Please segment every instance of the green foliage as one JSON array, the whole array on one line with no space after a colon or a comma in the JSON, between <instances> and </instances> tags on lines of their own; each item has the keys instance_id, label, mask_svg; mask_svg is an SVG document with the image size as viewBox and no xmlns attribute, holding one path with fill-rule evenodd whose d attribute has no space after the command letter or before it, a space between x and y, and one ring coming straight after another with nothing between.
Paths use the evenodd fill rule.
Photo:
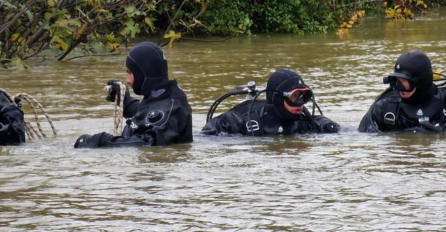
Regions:
<instances>
[{"instance_id":1,"label":"green foliage","mask_svg":"<svg viewBox=\"0 0 446 232\"><path fill-rule=\"evenodd\" d=\"M264 33L288 33L325 32L329 30L338 29L342 22L349 22L354 13L364 9L367 13L374 12L383 12L384 6L383 1L367 0L204 0L45 0L25 0L21 1L13 0L0 0L0 11L2 15L0 19L0 65L13 64L18 67L27 68L25 60L34 56L38 56L43 51L52 51L56 60L62 60L68 57L78 56L93 55L100 53L119 53L120 47L131 39L141 35L156 36L164 41L165 45L173 46L174 42L189 35L204 34L214 35ZM426 4L446 4L446 0L425 0ZM412 14L404 9L410 9L406 6L392 9L396 12L400 9L402 13ZM419 5L420 0L405 0Z\"/></svg>"},{"instance_id":2,"label":"green foliage","mask_svg":"<svg viewBox=\"0 0 446 232\"><path fill-rule=\"evenodd\" d=\"M446 0L425 0L424 2L430 6L437 5L441 6L445 6L446 4Z\"/></svg>"},{"instance_id":3,"label":"green foliage","mask_svg":"<svg viewBox=\"0 0 446 232\"><path fill-rule=\"evenodd\" d=\"M291 33L314 32L323 32L333 28L338 24L338 20L336 20L335 13L331 11L328 1L308 0L267 0L263 1L249 0L216 0L210 2L208 9L202 18L203 22L208 25L212 33L221 34L241 33L262 32L271 32L275 33L282 32Z\"/></svg>"},{"instance_id":4,"label":"green foliage","mask_svg":"<svg viewBox=\"0 0 446 232\"><path fill-rule=\"evenodd\" d=\"M250 34L250 28L252 24L251 17L252 12L248 1L214 0L209 3L208 10L204 13L202 17L202 21L208 25L212 33L217 34L222 34L245 33Z\"/></svg>"},{"instance_id":5,"label":"green foliage","mask_svg":"<svg viewBox=\"0 0 446 232\"><path fill-rule=\"evenodd\" d=\"M147 35L165 32L168 28L178 32L195 30L206 26L197 20L208 0L172 0L166 1L142 0L43 0L39 1L29 0L24 1L8 0L0 0L0 11L3 15L0 19L0 64L10 63L17 67L26 68L24 60L40 54L44 50L53 51L55 59L62 60L70 56L92 55L100 53L118 53L120 45L141 34Z\"/></svg>"}]
</instances>

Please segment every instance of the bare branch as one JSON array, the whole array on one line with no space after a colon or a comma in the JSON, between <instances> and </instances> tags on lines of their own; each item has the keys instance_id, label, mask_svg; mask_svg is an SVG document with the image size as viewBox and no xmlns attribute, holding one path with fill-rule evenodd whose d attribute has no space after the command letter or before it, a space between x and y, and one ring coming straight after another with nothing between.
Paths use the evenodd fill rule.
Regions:
<instances>
[{"instance_id":1,"label":"bare branch","mask_svg":"<svg viewBox=\"0 0 446 232\"><path fill-rule=\"evenodd\" d=\"M120 55L120 51L119 53L113 53L101 54L85 55L73 57L67 59L64 61L67 61L80 58L87 57L102 56Z\"/></svg>"},{"instance_id":2,"label":"bare branch","mask_svg":"<svg viewBox=\"0 0 446 232\"><path fill-rule=\"evenodd\" d=\"M170 20L170 24L169 25L163 34L161 34L161 36L159 40L158 45L160 45L162 38L169 30L172 26L174 22L174 21L176 18L181 9L187 0L183 0L182 4L181 4L173 18Z\"/></svg>"},{"instance_id":3,"label":"bare branch","mask_svg":"<svg viewBox=\"0 0 446 232\"><path fill-rule=\"evenodd\" d=\"M223 42L228 40L234 37L236 35L233 35L229 36L219 40L207 40L192 38L185 37L181 37L181 40L195 41L198 42Z\"/></svg>"}]
</instances>

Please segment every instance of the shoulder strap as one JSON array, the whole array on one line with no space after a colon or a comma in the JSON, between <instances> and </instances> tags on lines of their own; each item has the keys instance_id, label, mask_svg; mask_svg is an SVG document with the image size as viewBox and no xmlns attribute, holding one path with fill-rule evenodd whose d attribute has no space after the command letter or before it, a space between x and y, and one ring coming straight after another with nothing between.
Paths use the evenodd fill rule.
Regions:
<instances>
[{"instance_id":1,"label":"shoulder strap","mask_svg":"<svg viewBox=\"0 0 446 232\"><path fill-rule=\"evenodd\" d=\"M263 135L263 118L264 110L264 106L259 109L257 108L253 108L251 112L248 112L248 110L244 113L243 114L245 121L246 135L251 135L258 136Z\"/></svg>"},{"instance_id":2,"label":"shoulder strap","mask_svg":"<svg viewBox=\"0 0 446 232\"><path fill-rule=\"evenodd\" d=\"M399 110L399 106L401 102L401 98L399 96L391 95L390 94L392 89L388 88L384 93L379 96L375 102L379 101L380 100L385 100L387 104L384 104L384 108L382 110L384 113L383 117L383 121L388 127L393 128L397 126L397 120L399 116L400 111Z\"/></svg>"}]
</instances>

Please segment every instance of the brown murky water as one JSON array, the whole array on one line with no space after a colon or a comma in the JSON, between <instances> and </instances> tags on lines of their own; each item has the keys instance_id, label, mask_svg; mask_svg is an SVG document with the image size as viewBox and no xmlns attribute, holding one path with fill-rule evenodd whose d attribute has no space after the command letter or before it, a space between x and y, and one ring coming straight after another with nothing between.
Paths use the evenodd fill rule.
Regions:
<instances>
[{"instance_id":1,"label":"brown murky water","mask_svg":"<svg viewBox=\"0 0 446 232\"><path fill-rule=\"evenodd\" d=\"M223 43L207 43L185 42L177 43L175 49L164 49L169 61L170 77L178 81L187 94L194 111L193 117L195 142L167 147L76 150L71 147L80 134L112 131L112 107L105 99L104 85L108 79L123 79L125 75L124 55L76 60L61 63L33 61L34 68L30 70L0 70L0 85L12 93L26 92L38 98L51 114L59 133L58 137L29 143L18 147L0 147L0 231L212 231L446 231L446 136L419 134L363 134L356 131L359 122L376 96L383 90L382 77L391 72L396 58L408 49L421 49L429 55L436 70L446 71L446 10L439 15L408 22L394 22L378 18L364 19L362 27L351 31L350 35L340 37L333 33L318 35L263 35L235 38ZM197 134L205 123L205 114L216 97L253 79L259 85L264 85L269 74L276 68L288 68L298 71L313 88L324 114L341 124L343 130L338 135L305 135L273 138L209 137ZM220 110L225 110L242 99L232 98L222 104Z\"/></svg>"}]
</instances>

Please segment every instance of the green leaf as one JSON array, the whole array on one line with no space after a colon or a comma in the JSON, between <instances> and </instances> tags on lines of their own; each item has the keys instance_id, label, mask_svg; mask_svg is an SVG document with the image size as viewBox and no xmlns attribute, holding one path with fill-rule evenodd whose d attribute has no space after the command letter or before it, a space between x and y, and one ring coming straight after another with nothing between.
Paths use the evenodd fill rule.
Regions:
<instances>
[{"instance_id":1,"label":"green leaf","mask_svg":"<svg viewBox=\"0 0 446 232\"><path fill-rule=\"evenodd\" d=\"M135 24L135 22L131 19L127 21L126 24L125 28L119 33L124 36L130 34L131 38L134 38L137 33L140 33L139 24Z\"/></svg>"},{"instance_id":2,"label":"green leaf","mask_svg":"<svg viewBox=\"0 0 446 232\"><path fill-rule=\"evenodd\" d=\"M127 15L127 16L131 18L135 16L136 15L141 15L141 11L138 10L134 7L136 6L131 5L125 8L125 12Z\"/></svg>"},{"instance_id":3,"label":"green leaf","mask_svg":"<svg viewBox=\"0 0 446 232\"><path fill-rule=\"evenodd\" d=\"M0 0L0 4L1 3L0 5L5 5L6 7L10 8L17 9L17 7L6 1Z\"/></svg>"},{"instance_id":4,"label":"green leaf","mask_svg":"<svg viewBox=\"0 0 446 232\"><path fill-rule=\"evenodd\" d=\"M11 61L11 62L17 69L21 70L30 68L30 65L29 65L23 61L18 57L14 57Z\"/></svg>"},{"instance_id":5,"label":"green leaf","mask_svg":"<svg viewBox=\"0 0 446 232\"><path fill-rule=\"evenodd\" d=\"M29 21L33 21L34 17L31 11L29 10L27 10L26 13L27 16Z\"/></svg>"}]
</instances>

